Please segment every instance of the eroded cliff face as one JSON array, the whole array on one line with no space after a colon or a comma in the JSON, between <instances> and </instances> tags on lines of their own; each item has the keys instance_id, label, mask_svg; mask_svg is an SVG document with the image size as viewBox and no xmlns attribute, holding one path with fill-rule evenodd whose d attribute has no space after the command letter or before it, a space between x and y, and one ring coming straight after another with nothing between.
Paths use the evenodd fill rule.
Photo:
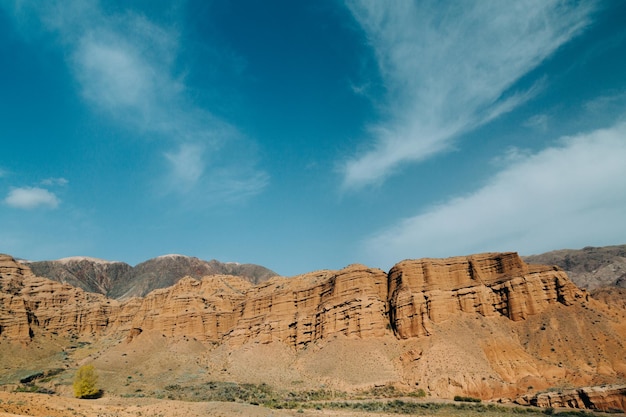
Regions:
<instances>
[{"instance_id":1,"label":"eroded cliff face","mask_svg":"<svg viewBox=\"0 0 626 417\"><path fill-rule=\"evenodd\" d=\"M279 341L296 348L336 334L362 338L383 336L391 330L401 339L425 336L432 332L432 325L446 320L456 312L477 313L485 317L503 316L517 322L545 310L549 306L556 303L567 305L578 299L584 299L587 295L571 283L563 272L553 267L526 265L515 252L440 259L406 260L395 265L388 274L362 265L351 265L339 271L320 271L289 278L278 277L256 286L238 277L217 275L198 280L188 277L170 287L153 291L145 297L120 302L67 285L37 277L25 266L4 255L0 259L1 276L0 335L26 342L37 327L52 332L88 333L101 334L106 331L157 330L168 336L186 335L213 342L227 340L232 344L242 344L252 340L266 342Z\"/></svg>"},{"instance_id":2,"label":"eroded cliff face","mask_svg":"<svg viewBox=\"0 0 626 417\"><path fill-rule=\"evenodd\" d=\"M198 280L188 277L183 279L170 288L155 290L142 299L137 298L127 301L137 305L132 322L132 334L144 331L157 331L168 337L191 337L204 341L216 343L221 342L225 336L232 331L241 315L242 306L251 285L248 281L237 277L224 275L215 275Z\"/></svg>"},{"instance_id":3,"label":"eroded cliff face","mask_svg":"<svg viewBox=\"0 0 626 417\"><path fill-rule=\"evenodd\" d=\"M549 306L556 303L568 305L577 299L584 299L587 295L570 282L565 273L553 267L538 265L530 266L524 263L516 253L489 253L476 255L443 259L431 259L409 260L396 264L389 273L389 290L388 295L391 317L391 323L398 337L403 338L420 337L431 333L432 323L442 322L456 312L477 313L485 317L504 316L514 321L519 321L543 311Z\"/></svg>"},{"instance_id":4,"label":"eroded cliff face","mask_svg":"<svg viewBox=\"0 0 626 417\"><path fill-rule=\"evenodd\" d=\"M295 347L300 347L316 340L330 337L337 334L362 338L383 336L388 330L388 315L386 299L387 287L387 276L382 270L369 268L362 265L352 265L339 271L320 271L291 278L275 278L250 290L246 295L241 315L228 339L230 343L241 344L253 339L263 342L281 341Z\"/></svg>"},{"instance_id":5,"label":"eroded cliff face","mask_svg":"<svg viewBox=\"0 0 626 417\"><path fill-rule=\"evenodd\" d=\"M191 341L210 350L204 371L215 370L209 378L250 378L247 368L258 362L255 352L279 352L282 359L268 362L258 382L268 375L292 375L291 381L315 380L336 387L399 384L410 389L420 388L435 396L469 395L484 398L516 398L530 390L539 391L558 384L579 386L623 382L626 378L626 311L619 304L608 305L588 297L586 292L577 288L558 267L527 265L515 253L493 253L443 259L406 260L395 265L389 273L361 265L351 265L339 271L319 271L290 278L276 277L258 285L231 275L210 275L199 280L188 277L167 288L155 290L146 296L117 301L36 276L25 266L4 255L0 257L0 342L6 340L26 343L50 333L96 340L101 336L121 343L98 366L105 367L122 357L128 360L139 353L146 342L158 351L162 344ZM371 367L378 367L385 372L373 372Z\"/></svg>"},{"instance_id":6,"label":"eroded cliff face","mask_svg":"<svg viewBox=\"0 0 626 417\"><path fill-rule=\"evenodd\" d=\"M54 334L82 334L99 335L113 327L120 328L124 324L119 312L123 310L118 302L108 299L101 295L87 292L71 286L35 276L29 268L16 262L12 257L0 254L0 336L23 343L28 342L38 332L44 331Z\"/></svg>"},{"instance_id":7,"label":"eroded cliff face","mask_svg":"<svg viewBox=\"0 0 626 417\"><path fill-rule=\"evenodd\" d=\"M550 407L562 407L582 409L589 409L607 412L617 412L626 410L626 385L602 385L604 386L585 387L555 392L542 393L535 395L522 397L516 400L518 404L531 405L545 408Z\"/></svg>"},{"instance_id":8,"label":"eroded cliff face","mask_svg":"<svg viewBox=\"0 0 626 417\"><path fill-rule=\"evenodd\" d=\"M255 287L248 281L238 277L223 275L208 276L200 280L188 277L165 289L155 290L143 298L134 298L120 302L64 284L35 276L29 268L16 262L11 257L3 255L0 259L0 336L20 342L28 342L36 333L44 331L72 335L98 335L127 332L129 339L144 331L157 331L168 337L186 336L213 343L226 341L237 346L252 340L267 343L274 341L282 342L294 347L337 334L353 337L376 337L388 332L388 316L386 299L387 279L383 271L355 264L340 271L323 271L290 278L277 278Z\"/></svg>"}]
</instances>

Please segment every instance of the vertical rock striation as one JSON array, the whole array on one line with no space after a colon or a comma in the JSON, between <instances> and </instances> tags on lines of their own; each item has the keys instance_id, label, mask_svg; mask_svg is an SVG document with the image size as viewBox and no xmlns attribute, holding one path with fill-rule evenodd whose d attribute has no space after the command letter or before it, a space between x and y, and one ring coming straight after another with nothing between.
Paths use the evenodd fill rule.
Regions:
<instances>
[{"instance_id":1,"label":"vertical rock striation","mask_svg":"<svg viewBox=\"0 0 626 417\"><path fill-rule=\"evenodd\" d=\"M296 347L337 334L362 338L383 336L391 328L400 339L425 336L431 333L432 324L442 322L456 312L478 313L484 317L504 316L516 322L545 310L548 306L557 303L567 305L587 295L569 281L565 273L554 267L525 264L516 253L488 253L470 256L436 259L406 260L395 265L388 274L362 265L351 265L339 271L320 271L289 278L278 277L256 286L238 277L217 275L198 280L188 277L170 287L153 291L145 297L120 302L64 284L37 277L25 266L4 255L0 256L0 335L22 341L28 340L36 327L52 332L99 333L105 330L153 329L170 336L187 335L218 343L226 338L230 343L242 344L250 340L266 342L280 341Z\"/></svg>"},{"instance_id":2,"label":"vertical rock striation","mask_svg":"<svg viewBox=\"0 0 626 417\"><path fill-rule=\"evenodd\" d=\"M295 347L303 346L310 342L340 334L351 337L380 337L387 331L388 315L386 299L387 285L387 276L381 269L372 269L362 265L351 265L339 271L320 271L291 278L275 278L250 290L244 302L242 313L233 332L228 338L231 343L240 344L253 339L264 342L281 341Z\"/></svg>"},{"instance_id":3,"label":"vertical rock striation","mask_svg":"<svg viewBox=\"0 0 626 417\"><path fill-rule=\"evenodd\" d=\"M0 335L19 342L28 342L34 335L36 330L59 334L86 334L99 335L113 327L120 327L119 313L121 309L119 303L102 295L87 292L75 287L35 276L28 267L19 264L10 256L0 254Z\"/></svg>"},{"instance_id":4,"label":"vertical rock striation","mask_svg":"<svg viewBox=\"0 0 626 417\"><path fill-rule=\"evenodd\" d=\"M569 281L565 273L553 267L538 265L530 266L524 263L516 253L488 253L476 255L439 259L406 260L395 265L389 273L389 285L388 298L391 316L391 324L398 336L403 339L428 335L431 331L431 324L444 321L452 314L459 311L477 313L485 317L504 316L514 321L518 321L542 311L548 306L555 303L570 304L576 299L585 297L585 294Z\"/></svg>"}]
</instances>

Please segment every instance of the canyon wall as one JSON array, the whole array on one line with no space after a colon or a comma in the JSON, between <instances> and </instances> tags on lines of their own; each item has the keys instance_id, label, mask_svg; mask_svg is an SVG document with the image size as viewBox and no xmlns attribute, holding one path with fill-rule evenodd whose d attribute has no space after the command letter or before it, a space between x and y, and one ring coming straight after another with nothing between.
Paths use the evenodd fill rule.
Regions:
<instances>
[{"instance_id":1,"label":"canyon wall","mask_svg":"<svg viewBox=\"0 0 626 417\"><path fill-rule=\"evenodd\" d=\"M292 362L274 361L265 372L294 374L294 382L318 378L321 383L339 387L368 384L399 384L409 390L420 388L435 396L469 395L484 398L515 398L555 386L584 386L625 382L626 309L614 302L607 304L589 297L586 291L577 288L559 268L525 264L516 253L491 253L443 259L404 260L387 272L362 265L352 265L340 270L322 270L289 278L275 277L256 286L246 279L230 275L212 275L197 279L189 277L181 279L172 286L121 301L36 276L30 269L7 255L0 255L0 343L15 342L29 348L48 336L77 338L94 343L104 339L129 356L118 353L107 356L127 359L147 343L155 348L190 341L212 352L203 360L218 374L248 375L246 369L259 361L252 351L279 352ZM590 397L597 408L618 404L624 393L611 394L593 389L589 393L527 397L541 406L575 406ZM384 370L371 377L372 367Z\"/></svg>"},{"instance_id":2,"label":"canyon wall","mask_svg":"<svg viewBox=\"0 0 626 417\"><path fill-rule=\"evenodd\" d=\"M351 265L339 271L319 271L290 278L277 277L256 286L238 277L222 275L209 276L199 280L187 277L169 288L156 290L144 297L120 302L64 284L37 277L27 268L4 254L0 259L0 336L27 342L37 330L73 334L157 330L168 336L185 335L212 342L227 341L232 344L242 344L251 340L266 342L279 341L296 348L317 340L340 334L351 337L379 337L393 331L398 338L404 339L429 335L433 323L443 322L455 312L477 313L486 317L503 316L515 322L538 313L556 303L567 305L578 299L586 298L586 294L569 281L566 274L554 267L525 264L516 253L492 253L443 259L406 260L395 265L389 273L361 265Z\"/></svg>"},{"instance_id":3,"label":"canyon wall","mask_svg":"<svg viewBox=\"0 0 626 417\"><path fill-rule=\"evenodd\" d=\"M109 299L102 295L87 292L75 287L35 276L28 267L17 263L11 256L0 255L0 336L23 343L27 342L38 333L47 332L54 334L73 335L84 334L101 335L112 327L128 326L128 322L124 323L123 307L117 301ZM130 319L132 312L125 319Z\"/></svg>"},{"instance_id":4,"label":"canyon wall","mask_svg":"<svg viewBox=\"0 0 626 417\"><path fill-rule=\"evenodd\" d=\"M531 315L539 313L555 303L570 304L576 299L582 299L587 296L569 280L564 272L549 266L525 264L516 253L488 253L461 257L434 259L406 260L395 265L389 272L389 286L388 295L391 317L391 324L399 338L406 338L424 336L430 333L431 324L443 321L458 311L477 313L485 317L504 316L514 321L522 320Z\"/></svg>"}]
</instances>

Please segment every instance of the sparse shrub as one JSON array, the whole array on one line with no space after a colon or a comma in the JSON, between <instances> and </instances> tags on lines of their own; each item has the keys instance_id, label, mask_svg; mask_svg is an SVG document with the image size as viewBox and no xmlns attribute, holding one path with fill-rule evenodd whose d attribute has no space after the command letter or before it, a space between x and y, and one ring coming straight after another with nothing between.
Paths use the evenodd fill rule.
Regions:
<instances>
[{"instance_id":1,"label":"sparse shrub","mask_svg":"<svg viewBox=\"0 0 626 417\"><path fill-rule=\"evenodd\" d=\"M74 394L76 398L97 398L101 393L101 392L97 385L98 376L93 365L83 365L77 371L73 385Z\"/></svg>"},{"instance_id":2,"label":"sparse shrub","mask_svg":"<svg viewBox=\"0 0 626 417\"><path fill-rule=\"evenodd\" d=\"M478 403L481 402L481 399L475 398L473 397L459 396L458 395L454 397L454 401L465 402L474 402Z\"/></svg>"},{"instance_id":3,"label":"sparse shrub","mask_svg":"<svg viewBox=\"0 0 626 417\"><path fill-rule=\"evenodd\" d=\"M15 388L14 392L40 393L45 394L52 394L55 392L54 391L35 385L37 384L30 383L29 384L25 384L21 385L16 388Z\"/></svg>"},{"instance_id":4,"label":"sparse shrub","mask_svg":"<svg viewBox=\"0 0 626 417\"><path fill-rule=\"evenodd\" d=\"M408 394L408 396L413 397L419 398L423 398L427 396L425 390L420 388L416 391L413 391Z\"/></svg>"}]
</instances>

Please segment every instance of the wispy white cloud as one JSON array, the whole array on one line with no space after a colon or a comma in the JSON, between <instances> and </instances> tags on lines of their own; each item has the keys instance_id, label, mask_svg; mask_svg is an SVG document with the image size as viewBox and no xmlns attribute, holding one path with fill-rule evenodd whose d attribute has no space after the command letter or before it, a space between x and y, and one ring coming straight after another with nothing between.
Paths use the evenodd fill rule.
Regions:
<instances>
[{"instance_id":1,"label":"wispy white cloud","mask_svg":"<svg viewBox=\"0 0 626 417\"><path fill-rule=\"evenodd\" d=\"M204 150L202 146L198 144L188 144L186 143L181 145L176 152L167 152L163 154L170 164L173 174L173 186L178 186L187 187L195 185L202 175L204 170L203 154Z\"/></svg>"},{"instance_id":2,"label":"wispy white cloud","mask_svg":"<svg viewBox=\"0 0 626 417\"><path fill-rule=\"evenodd\" d=\"M543 132L547 132L550 117L546 114L538 114L529 118L524 122L524 126L529 128L538 130Z\"/></svg>"},{"instance_id":3,"label":"wispy white cloud","mask_svg":"<svg viewBox=\"0 0 626 417\"><path fill-rule=\"evenodd\" d=\"M621 91L611 94L597 97L585 103L584 107L586 112L593 115L617 111L623 109L626 105L626 91Z\"/></svg>"},{"instance_id":4,"label":"wispy white cloud","mask_svg":"<svg viewBox=\"0 0 626 417\"><path fill-rule=\"evenodd\" d=\"M542 79L525 91L514 91L512 86L559 47L581 32L588 23L592 7L582 2L572 3L538 0L511 2L491 1L457 2L452 3L399 1L387 2L375 0L347 0L348 6L365 33L377 57L380 72L388 93L385 119L370 129L371 139L368 147L343 163L344 187L358 187L382 182L404 163L421 161L451 148L454 138L515 108L541 91L546 81Z\"/></svg>"},{"instance_id":5,"label":"wispy white cloud","mask_svg":"<svg viewBox=\"0 0 626 417\"><path fill-rule=\"evenodd\" d=\"M196 111L192 104L184 101L184 86L173 70L174 57L178 47L178 34L173 30L168 30L152 23L142 16L129 13L121 17L102 16L98 23L92 28L81 33L76 42L72 44L73 52L71 63L75 74L80 83L84 97L99 109L108 112L111 116L142 129L169 136L179 129L175 117ZM212 125L208 124L204 128L211 129Z\"/></svg>"},{"instance_id":6,"label":"wispy white cloud","mask_svg":"<svg viewBox=\"0 0 626 417\"><path fill-rule=\"evenodd\" d=\"M211 188L214 184L205 184L202 180L228 182L234 178L218 178L218 175L228 175L229 171L215 171L210 175L199 175L212 169L204 156L220 157L228 161L230 155L222 154L228 142L247 140L236 128L195 104L191 97L182 72L176 70L180 46L180 35L174 25L169 27L155 23L142 14L129 9L114 14L105 12L97 0L65 0L41 2L27 0L16 3L15 14L19 20L31 12L47 31L57 34L60 43L66 49L67 61L85 100L96 111L104 114L112 120L143 136L170 142L169 147L180 149L166 154L166 166L171 170L162 178L163 184L178 183L177 192ZM250 182L256 184L257 175L265 175L252 168ZM202 148L203 152L191 154L191 147ZM183 167L183 160L194 162ZM246 181L237 176L236 181Z\"/></svg>"},{"instance_id":7,"label":"wispy white cloud","mask_svg":"<svg viewBox=\"0 0 626 417\"><path fill-rule=\"evenodd\" d=\"M22 187L20 188L14 188L10 190L4 201L10 207L21 209L34 209L39 207L48 208L57 208L60 202L57 196L53 193L45 189L37 187Z\"/></svg>"},{"instance_id":8,"label":"wispy white cloud","mask_svg":"<svg viewBox=\"0 0 626 417\"><path fill-rule=\"evenodd\" d=\"M502 168L510 166L511 164L518 163L526 159L532 155L530 150L512 146L505 150L504 154L498 155L491 161L494 166Z\"/></svg>"},{"instance_id":9,"label":"wispy white cloud","mask_svg":"<svg viewBox=\"0 0 626 417\"><path fill-rule=\"evenodd\" d=\"M558 145L531 155L516 153L514 162L500 172L484 187L466 196L455 198L399 223L369 238L363 245L371 258L386 266L405 258L453 256L486 251L514 250L526 254L537 253L556 248L575 248L590 245L602 245L620 243L626 235L624 216L626 207L626 124L622 123L611 128L561 139Z\"/></svg>"},{"instance_id":10,"label":"wispy white cloud","mask_svg":"<svg viewBox=\"0 0 626 417\"><path fill-rule=\"evenodd\" d=\"M48 186L66 186L69 182L68 180L62 177L50 177L52 178L47 178L41 181L41 185Z\"/></svg>"}]
</instances>

